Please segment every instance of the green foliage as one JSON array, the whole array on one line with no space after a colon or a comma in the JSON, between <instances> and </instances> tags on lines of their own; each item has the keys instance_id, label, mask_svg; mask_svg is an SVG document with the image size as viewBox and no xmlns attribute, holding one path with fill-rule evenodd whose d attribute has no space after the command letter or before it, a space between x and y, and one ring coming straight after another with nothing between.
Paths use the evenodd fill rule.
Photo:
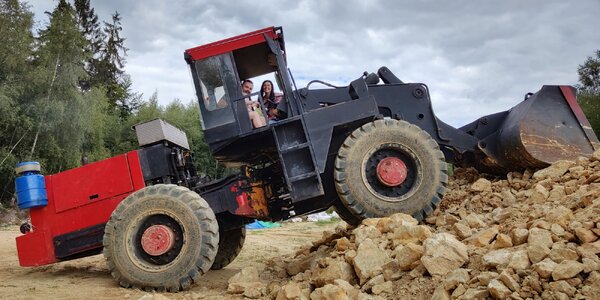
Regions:
<instances>
[{"instance_id":1,"label":"green foliage","mask_svg":"<svg viewBox=\"0 0 600 300\"><path fill-rule=\"evenodd\" d=\"M59 0L55 8L48 14L49 24L34 35L32 31L33 16L29 6L18 0L0 0L0 204L7 206L13 201L14 183L14 166L19 162L30 160L41 162L43 174L51 174L79 166L84 156L90 163L139 148L132 125L158 118L163 118L186 132L194 155L194 161L199 173L219 178L227 170L213 159L203 138L197 103L184 104L177 100L164 107L159 105L156 93L144 103L140 94L133 91L131 79L124 71L126 49L121 32L121 19L118 13L113 14L111 22L103 22L102 26L88 0L74 0L74 6L68 0Z\"/></svg>"},{"instance_id":2,"label":"green foliage","mask_svg":"<svg viewBox=\"0 0 600 300\"><path fill-rule=\"evenodd\" d=\"M84 63L89 56L85 51L86 40L79 30L73 7L64 0L61 0L56 8L50 14L50 25L45 29L40 31L34 64L37 72L41 75L34 84L37 88L31 95L36 108L31 116L34 121L36 129L30 156L37 157L44 163L48 172L56 172L77 166L82 154L81 146L86 133L85 123L91 115L90 107L94 107L95 103L86 103L84 95L79 88L79 81L87 79L87 74L84 68ZM53 149L52 153L35 151L40 149Z\"/></svg>"},{"instance_id":3,"label":"green foliage","mask_svg":"<svg viewBox=\"0 0 600 300\"><path fill-rule=\"evenodd\" d=\"M27 79L32 75L32 69L28 62L32 54L33 36L31 32L33 21L33 14L29 11L29 7L16 0L0 0L0 7L0 203L7 203L2 201L11 198L12 194L14 174L13 167L23 156L27 138L31 131L31 120L23 113L28 109L25 92L28 88Z\"/></svg>"},{"instance_id":4,"label":"green foliage","mask_svg":"<svg viewBox=\"0 0 600 300\"><path fill-rule=\"evenodd\" d=\"M595 57L588 57L584 63L584 64L579 66L578 71L580 84L581 84L579 88L584 92L589 94L596 95L600 94L600 50L596 50Z\"/></svg>"},{"instance_id":5,"label":"green foliage","mask_svg":"<svg viewBox=\"0 0 600 300\"><path fill-rule=\"evenodd\" d=\"M578 101L587 118L592 126L593 129L597 134L600 133L600 49L595 52L596 57L588 57L584 63L578 67L578 71L580 84L578 86Z\"/></svg>"},{"instance_id":6,"label":"green foliage","mask_svg":"<svg viewBox=\"0 0 600 300\"><path fill-rule=\"evenodd\" d=\"M578 102L585 114L593 129L597 134L600 133L600 94L596 94L596 95L588 93L579 93L578 98Z\"/></svg>"}]
</instances>

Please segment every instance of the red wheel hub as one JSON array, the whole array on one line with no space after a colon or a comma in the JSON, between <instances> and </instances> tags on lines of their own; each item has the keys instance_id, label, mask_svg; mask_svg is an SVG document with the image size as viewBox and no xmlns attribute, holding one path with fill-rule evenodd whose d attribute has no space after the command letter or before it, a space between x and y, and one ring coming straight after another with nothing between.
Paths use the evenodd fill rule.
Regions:
<instances>
[{"instance_id":1,"label":"red wheel hub","mask_svg":"<svg viewBox=\"0 0 600 300\"><path fill-rule=\"evenodd\" d=\"M146 253L150 255L155 256L161 255L166 253L173 248L175 241L175 235L171 228L164 225L152 225L146 229L142 235L141 240L141 244L143 249Z\"/></svg>"},{"instance_id":2,"label":"red wheel hub","mask_svg":"<svg viewBox=\"0 0 600 300\"><path fill-rule=\"evenodd\" d=\"M384 185L390 187L394 187L402 184L405 180L407 176L407 169L405 163L400 159L396 157L386 157L379 162L377 166L376 172L378 180Z\"/></svg>"}]
</instances>

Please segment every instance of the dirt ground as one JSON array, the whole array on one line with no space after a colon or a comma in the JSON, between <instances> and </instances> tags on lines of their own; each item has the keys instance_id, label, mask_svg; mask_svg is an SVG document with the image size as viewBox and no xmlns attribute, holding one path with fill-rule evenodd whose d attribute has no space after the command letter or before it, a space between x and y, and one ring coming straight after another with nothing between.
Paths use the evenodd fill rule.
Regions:
<instances>
[{"instance_id":1,"label":"dirt ground","mask_svg":"<svg viewBox=\"0 0 600 300\"><path fill-rule=\"evenodd\" d=\"M303 245L309 244L322 236L323 231L334 229L338 222L321 222L283 223L282 227L258 230L248 230L245 244L238 258L231 264L222 270L211 271L201 278L201 282L193 286L190 290L175 294L171 293L153 294L137 290L121 288L113 279L109 273L103 256L99 255L35 268L24 268L19 266L16 250L15 239L20 233L17 226L0 227L0 293L4 299L80 299L84 298L95 299L181 299L241 299L241 296L234 296L226 293L228 279L235 274L242 268L248 266L259 266L270 258L294 253Z\"/></svg>"}]
</instances>

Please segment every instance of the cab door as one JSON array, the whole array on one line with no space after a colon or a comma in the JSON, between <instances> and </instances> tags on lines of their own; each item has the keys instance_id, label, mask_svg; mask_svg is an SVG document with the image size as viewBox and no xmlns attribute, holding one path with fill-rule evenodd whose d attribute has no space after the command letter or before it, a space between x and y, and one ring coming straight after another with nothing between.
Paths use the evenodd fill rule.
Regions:
<instances>
[{"instance_id":1,"label":"cab door","mask_svg":"<svg viewBox=\"0 0 600 300\"><path fill-rule=\"evenodd\" d=\"M247 114L238 114L236 113L240 108L245 110L244 102L239 100L243 98L241 91L240 83L231 52L214 56L199 60L190 65L192 75L196 89L201 115L201 122L206 140L209 144L221 141L238 136L241 132L245 132L249 130L250 123ZM245 117L247 120L237 120Z\"/></svg>"}]
</instances>

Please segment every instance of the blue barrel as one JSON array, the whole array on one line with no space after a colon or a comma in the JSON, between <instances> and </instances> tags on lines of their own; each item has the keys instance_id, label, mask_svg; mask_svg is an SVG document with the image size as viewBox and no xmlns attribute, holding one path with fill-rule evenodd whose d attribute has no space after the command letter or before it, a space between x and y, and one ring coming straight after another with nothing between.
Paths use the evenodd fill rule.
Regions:
<instances>
[{"instance_id":1,"label":"blue barrel","mask_svg":"<svg viewBox=\"0 0 600 300\"><path fill-rule=\"evenodd\" d=\"M19 209L26 209L45 206L48 204L48 199L45 185L44 176L40 174L40 166L38 162L24 162L17 164L16 171L19 176L15 181L15 189L17 197L17 201Z\"/></svg>"}]
</instances>

